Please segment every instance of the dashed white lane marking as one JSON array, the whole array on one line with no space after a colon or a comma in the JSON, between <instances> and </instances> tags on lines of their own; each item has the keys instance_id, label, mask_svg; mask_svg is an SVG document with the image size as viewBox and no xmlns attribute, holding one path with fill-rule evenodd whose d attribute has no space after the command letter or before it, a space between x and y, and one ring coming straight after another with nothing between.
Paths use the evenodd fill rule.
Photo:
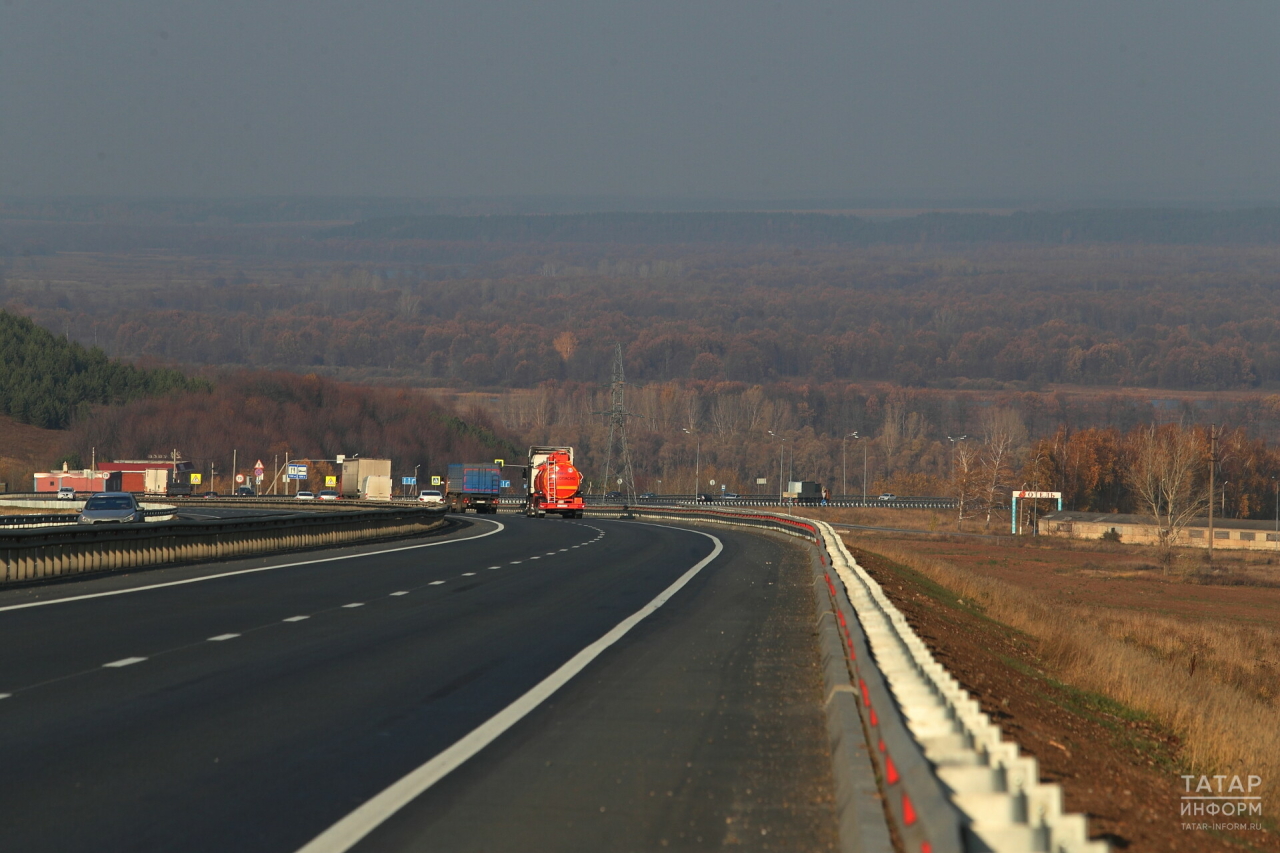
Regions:
<instances>
[{"instance_id":1,"label":"dashed white lane marking","mask_svg":"<svg viewBox=\"0 0 1280 853\"><path fill-rule=\"evenodd\" d=\"M299 622L311 618L307 615L298 615L283 619L282 621L287 622Z\"/></svg>"},{"instance_id":2,"label":"dashed white lane marking","mask_svg":"<svg viewBox=\"0 0 1280 853\"><path fill-rule=\"evenodd\" d=\"M723 542L710 534L702 533L714 542L713 550L646 605L582 650L527 692L459 740L370 799L299 849L296 853L345 853L390 817L491 743L532 711L584 669L597 657L670 599L723 551Z\"/></svg>"},{"instance_id":3,"label":"dashed white lane marking","mask_svg":"<svg viewBox=\"0 0 1280 853\"><path fill-rule=\"evenodd\" d=\"M475 576L476 572L464 572L462 576L466 577Z\"/></svg>"},{"instance_id":4,"label":"dashed white lane marking","mask_svg":"<svg viewBox=\"0 0 1280 853\"><path fill-rule=\"evenodd\" d=\"M561 548L560 550L559 548L559 552L565 552L569 549L565 548Z\"/></svg>"},{"instance_id":5,"label":"dashed white lane marking","mask_svg":"<svg viewBox=\"0 0 1280 853\"><path fill-rule=\"evenodd\" d=\"M345 609L353 608L357 608L363 606L363 602L352 602L354 603L349 603L341 606Z\"/></svg>"},{"instance_id":6,"label":"dashed white lane marking","mask_svg":"<svg viewBox=\"0 0 1280 853\"><path fill-rule=\"evenodd\" d=\"M397 591L390 594L390 596L396 597L397 596L403 596L408 594L408 591Z\"/></svg>"},{"instance_id":7,"label":"dashed white lane marking","mask_svg":"<svg viewBox=\"0 0 1280 853\"><path fill-rule=\"evenodd\" d=\"M509 561L511 565L519 564L523 561L519 560L518 560Z\"/></svg>"},{"instance_id":8,"label":"dashed white lane marking","mask_svg":"<svg viewBox=\"0 0 1280 853\"><path fill-rule=\"evenodd\" d=\"M490 570L496 570L500 569L500 566L491 566L487 568Z\"/></svg>"},{"instance_id":9,"label":"dashed white lane marking","mask_svg":"<svg viewBox=\"0 0 1280 853\"><path fill-rule=\"evenodd\" d=\"M445 583L445 581L441 580L437 580L429 583L428 585L441 585Z\"/></svg>"},{"instance_id":10,"label":"dashed white lane marking","mask_svg":"<svg viewBox=\"0 0 1280 853\"><path fill-rule=\"evenodd\" d=\"M103 664L103 668L119 668L145 661L147 657L130 657Z\"/></svg>"},{"instance_id":11,"label":"dashed white lane marking","mask_svg":"<svg viewBox=\"0 0 1280 853\"><path fill-rule=\"evenodd\" d=\"M220 642L236 638L242 635L238 633L226 633L208 638L208 641L213 642Z\"/></svg>"},{"instance_id":12,"label":"dashed white lane marking","mask_svg":"<svg viewBox=\"0 0 1280 853\"><path fill-rule=\"evenodd\" d=\"M496 534L506 529L502 523L485 519L478 520L495 525L493 530L475 536L397 547L346 555L251 568L130 588L30 602L19 604L0 606L0 612L59 604L85 600L129 594L150 590L179 586L224 578L308 565L378 556L385 554L471 541Z\"/></svg>"},{"instance_id":13,"label":"dashed white lane marking","mask_svg":"<svg viewBox=\"0 0 1280 853\"><path fill-rule=\"evenodd\" d=\"M7 699L5 698L10 698L12 694L8 693L0 693L0 700Z\"/></svg>"},{"instance_id":14,"label":"dashed white lane marking","mask_svg":"<svg viewBox=\"0 0 1280 853\"><path fill-rule=\"evenodd\" d=\"M553 552L548 552L543 556L552 556L556 554L558 552L554 551L551 551Z\"/></svg>"},{"instance_id":15,"label":"dashed white lane marking","mask_svg":"<svg viewBox=\"0 0 1280 853\"><path fill-rule=\"evenodd\" d=\"M536 560L540 559L540 556L532 556L527 559L531 560Z\"/></svg>"}]
</instances>

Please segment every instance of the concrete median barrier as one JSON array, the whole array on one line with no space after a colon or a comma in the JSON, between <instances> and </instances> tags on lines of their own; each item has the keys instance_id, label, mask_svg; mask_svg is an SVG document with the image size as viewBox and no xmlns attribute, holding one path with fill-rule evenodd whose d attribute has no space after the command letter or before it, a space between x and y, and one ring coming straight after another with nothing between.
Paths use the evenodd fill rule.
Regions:
<instances>
[{"instance_id":1,"label":"concrete median barrier","mask_svg":"<svg viewBox=\"0 0 1280 853\"><path fill-rule=\"evenodd\" d=\"M385 507L380 508L313 513L299 516L214 519L199 521L167 521L125 525L84 527L69 525L0 531L0 584L26 582L71 575L144 568L176 563L223 560L276 552L326 547L422 534L446 524L443 510L407 506Z\"/></svg>"}]
</instances>

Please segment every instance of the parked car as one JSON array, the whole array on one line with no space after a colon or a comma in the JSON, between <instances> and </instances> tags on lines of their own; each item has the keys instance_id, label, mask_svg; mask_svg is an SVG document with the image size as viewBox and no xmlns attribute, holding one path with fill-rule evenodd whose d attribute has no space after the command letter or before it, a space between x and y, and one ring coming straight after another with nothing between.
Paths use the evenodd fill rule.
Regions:
<instances>
[{"instance_id":1,"label":"parked car","mask_svg":"<svg viewBox=\"0 0 1280 853\"><path fill-rule=\"evenodd\" d=\"M105 492L93 495L87 501L78 518L79 523L88 524L141 522L145 520L145 513L138 504L134 495L127 492Z\"/></svg>"},{"instance_id":2,"label":"parked car","mask_svg":"<svg viewBox=\"0 0 1280 853\"><path fill-rule=\"evenodd\" d=\"M333 489L326 489L318 492L318 499L330 501L339 499L339 494L337 490Z\"/></svg>"},{"instance_id":3,"label":"parked car","mask_svg":"<svg viewBox=\"0 0 1280 853\"><path fill-rule=\"evenodd\" d=\"M429 506L442 507L445 505L445 498L440 490L420 490L417 500Z\"/></svg>"},{"instance_id":4,"label":"parked car","mask_svg":"<svg viewBox=\"0 0 1280 853\"><path fill-rule=\"evenodd\" d=\"M296 492L295 500L315 500L315 495L313 492L305 490Z\"/></svg>"},{"instance_id":5,"label":"parked car","mask_svg":"<svg viewBox=\"0 0 1280 853\"><path fill-rule=\"evenodd\" d=\"M885 493L878 496L878 501L885 502L897 501L897 495L890 493Z\"/></svg>"},{"instance_id":6,"label":"parked car","mask_svg":"<svg viewBox=\"0 0 1280 853\"><path fill-rule=\"evenodd\" d=\"M56 497L59 500L74 500L76 497L76 492L73 486L63 486L58 489Z\"/></svg>"}]
</instances>

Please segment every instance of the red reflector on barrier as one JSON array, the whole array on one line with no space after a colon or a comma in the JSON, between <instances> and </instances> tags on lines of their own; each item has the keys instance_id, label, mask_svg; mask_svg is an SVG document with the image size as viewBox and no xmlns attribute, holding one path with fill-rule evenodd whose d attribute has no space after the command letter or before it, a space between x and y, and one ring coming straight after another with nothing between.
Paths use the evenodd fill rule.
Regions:
<instances>
[{"instance_id":1,"label":"red reflector on barrier","mask_svg":"<svg viewBox=\"0 0 1280 853\"><path fill-rule=\"evenodd\" d=\"M875 708L870 708L870 724L873 726L878 726L878 718L874 709Z\"/></svg>"},{"instance_id":2,"label":"red reflector on barrier","mask_svg":"<svg viewBox=\"0 0 1280 853\"><path fill-rule=\"evenodd\" d=\"M869 692L864 680L860 679L859 684L865 706L870 707Z\"/></svg>"},{"instance_id":3,"label":"red reflector on barrier","mask_svg":"<svg viewBox=\"0 0 1280 853\"><path fill-rule=\"evenodd\" d=\"M904 792L902 798L903 822L908 826L912 825L916 822L917 818L914 808L907 794Z\"/></svg>"},{"instance_id":4,"label":"red reflector on barrier","mask_svg":"<svg viewBox=\"0 0 1280 853\"><path fill-rule=\"evenodd\" d=\"M930 843L926 841L921 843L921 853L932 853L932 849Z\"/></svg>"},{"instance_id":5,"label":"red reflector on barrier","mask_svg":"<svg viewBox=\"0 0 1280 853\"><path fill-rule=\"evenodd\" d=\"M886 774L886 779L889 785L896 784L899 780L899 775L891 758L886 754L885 760ZM904 794L904 800L906 799Z\"/></svg>"}]
</instances>

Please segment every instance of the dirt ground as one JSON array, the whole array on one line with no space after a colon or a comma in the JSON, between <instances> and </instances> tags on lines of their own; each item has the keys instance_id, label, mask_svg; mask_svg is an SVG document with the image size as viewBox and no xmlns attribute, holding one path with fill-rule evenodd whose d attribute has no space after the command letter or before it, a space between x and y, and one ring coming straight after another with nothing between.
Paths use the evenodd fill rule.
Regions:
<instances>
[{"instance_id":1,"label":"dirt ground","mask_svg":"<svg viewBox=\"0 0 1280 853\"><path fill-rule=\"evenodd\" d=\"M55 464L65 449L68 434L63 431L42 429L18 422L6 416L0 415L0 482L4 482L8 492L29 492L33 486L29 475L34 471L45 471Z\"/></svg>"},{"instance_id":2,"label":"dirt ground","mask_svg":"<svg viewBox=\"0 0 1280 853\"><path fill-rule=\"evenodd\" d=\"M1107 840L1115 851L1229 851L1280 850L1280 836L1273 828L1230 832L1184 827L1179 798L1183 794L1178 738L1148 717L1098 695L1059 682L1038 657L1036 641L985 616L924 576L875 554L872 538L849 539L855 557L878 580L936 656L976 699L1007 736L1040 761L1042 779L1063 785L1066 809L1088 815L1091 837ZM1089 572L1127 572L1121 555L1102 563L1112 569L1071 569L1071 559L1027 549L992 551L992 545L916 541L923 554L931 548L962 564L1064 595L1112 596L1106 602L1127 601L1138 607L1149 599L1162 606L1177 607L1183 596L1140 573L1134 578L1105 579ZM1188 596L1204 592L1222 596L1220 610L1260 616L1267 608L1236 596L1240 589L1186 586Z\"/></svg>"}]
</instances>

